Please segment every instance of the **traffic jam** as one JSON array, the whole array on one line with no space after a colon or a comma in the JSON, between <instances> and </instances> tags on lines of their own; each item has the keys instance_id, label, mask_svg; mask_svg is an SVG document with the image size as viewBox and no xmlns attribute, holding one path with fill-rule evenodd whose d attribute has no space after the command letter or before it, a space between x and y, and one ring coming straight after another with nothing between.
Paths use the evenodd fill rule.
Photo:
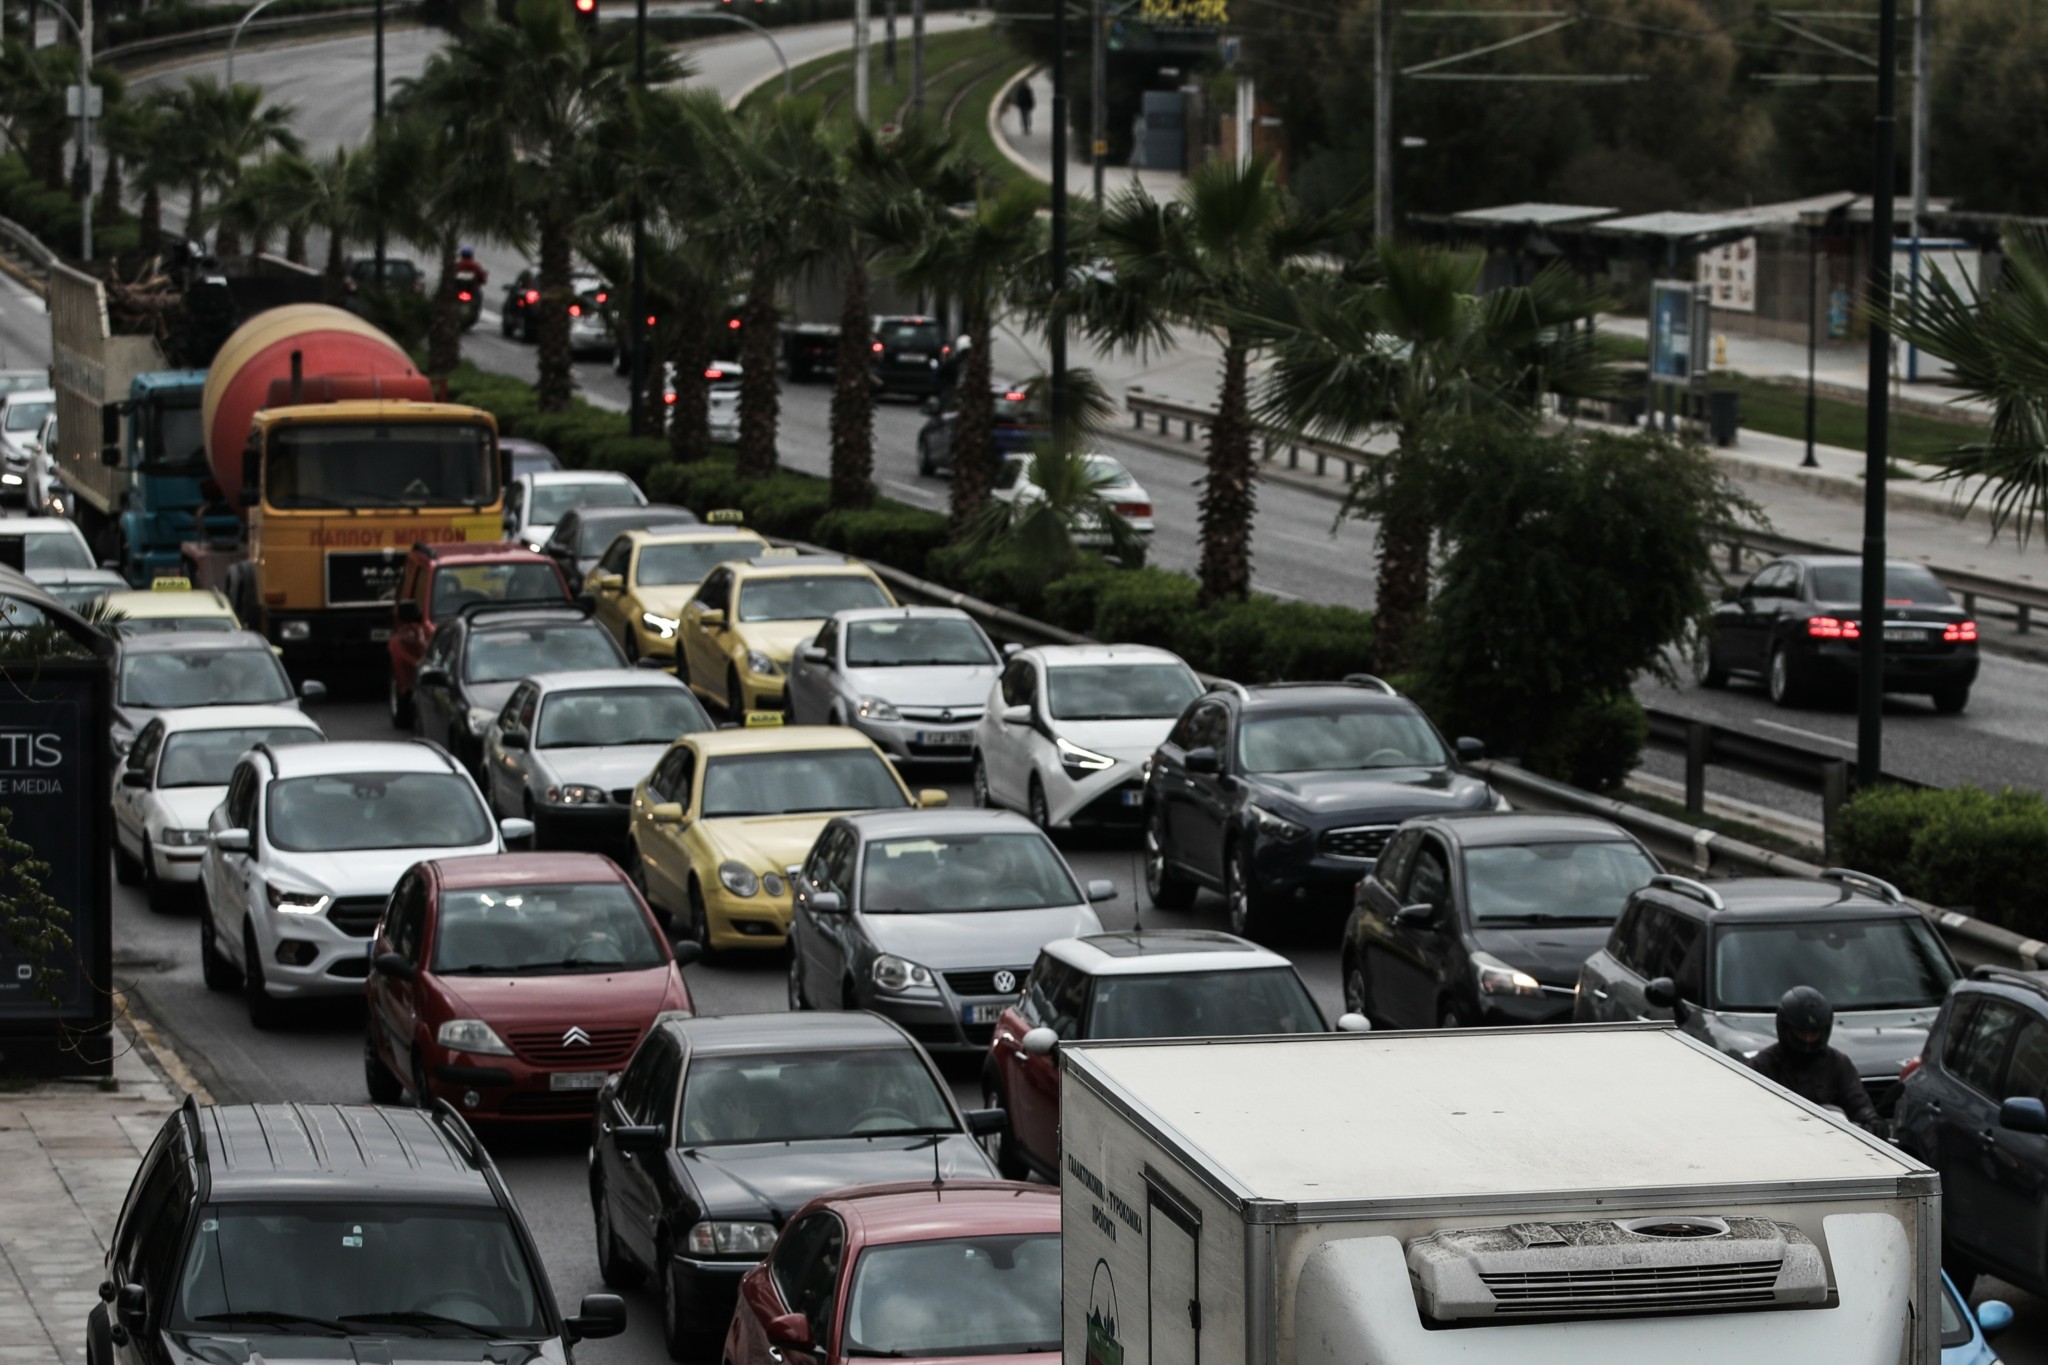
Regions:
<instances>
[{"instance_id":1,"label":"traffic jam","mask_svg":"<svg viewBox=\"0 0 2048 1365\"><path fill-rule=\"evenodd\" d=\"M106 480L121 480L131 517L53 493L4 523L36 600L84 613L114 637L113 875L159 913L188 915L203 981L270 1033L324 1002L360 1002L361 1088L323 1103L184 1105L157 1132L126 1199L88 1335L101 1362L559 1361L651 1314L670 1358L733 1365L885 1359L1304 1365L1492 1360L1984 1362L2011 1308L1965 1301L1979 1273L2038 1289L2048 1277L2022 1149L2048 1138L2048 1079L2048 988L2025 973L1964 972L1924 915L1871 875L1697 881L1603 818L1514 808L1473 765L1484 751L1367 674L1252 685L1203 676L1158 646L1018 639L976 610L918 600L866 562L772 541L726 510L655 504L624 474L574 470L417 379L403 351L359 316L301 303L244 322L203 375L142 373L109 398ZM567 1310L492 1148L537 1128L587 1134L588 1235L606 1288ZM699 1007L713 965L786 973L786 1010L727 1014ZM330 689L382 698L388 738L334 738L322 727ZM22 387L0 411L93 422L84 393ZM1326 1011L1289 954L1334 955L1343 1009ZM1127 882L1077 873L1076 849L1126 859ZM45 425L28 462L44 482L58 442ZM179 467L146 447L173 438L201 454Z\"/></svg>"}]
</instances>

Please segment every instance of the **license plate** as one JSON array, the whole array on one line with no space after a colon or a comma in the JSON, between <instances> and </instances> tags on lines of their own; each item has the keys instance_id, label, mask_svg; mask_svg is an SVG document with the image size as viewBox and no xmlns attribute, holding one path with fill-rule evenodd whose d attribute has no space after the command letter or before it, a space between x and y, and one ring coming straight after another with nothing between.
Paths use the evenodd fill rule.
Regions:
<instances>
[{"instance_id":1,"label":"license plate","mask_svg":"<svg viewBox=\"0 0 2048 1365\"><path fill-rule=\"evenodd\" d=\"M966 731L918 731L915 740L918 744L933 747L965 747L971 742L971 734Z\"/></svg>"},{"instance_id":2,"label":"license plate","mask_svg":"<svg viewBox=\"0 0 2048 1365\"><path fill-rule=\"evenodd\" d=\"M1927 637L1927 633L1916 629L1888 628L1883 631L1883 639L1887 642L1914 643L1924 642Z\"/></svg>"},{"instance_id":3,"label":"license plate","mask_svg":"<svg viewBox=\"0 0 2048 1365\"><path fill-rule=\"evenodd\" d=\"M370 641L374 643L382 643L390 641L392 630L388 628L373 628L369 635Z\"/></svg>"},{"instance_id":4,"label":"license plate","mask_svg":"<svg viewBox=\"0 0 2048 1365\"><path fill-rule=\"evenodd\" d=\"M1000 1003L966 1005L963 1012L965 1023L971 1025L994 1024L999 1020L1005 1006Z\"/></svg>"},{"instance_id":5,"label":"license plate","mask_svg":"<svg viewBox=\"0 0 2048 1365\"><path fill-rule=\"evenodd\" d=\"M553 1072L550 1077L550 1088L554 1091L572 1091L595 1090L601 1088L608 1078L608 1072L601 1071Z\"/></svg>"},{"instance_id":6,"label":"license plate","mask_svg":"<svg viewBox=\"0 0 2048 1365\"><path fill-rule=\"evenodd\" d=\"M897 361L905 363L921 363L927 361L926 353L918 353L904 352L898 354Z\"/></svg>"},{"instance_id":7,"label":"license plate","mask_svg":"<svg viewBox=\"0 0 2048 1365\"><path fill-rule=\"evenodd\" d=\"M1121 793L1121 804L1125 807L1139 807L1142 803L1143 795L1142 790L1127 790Z\"/></svg>"}]
</instances>

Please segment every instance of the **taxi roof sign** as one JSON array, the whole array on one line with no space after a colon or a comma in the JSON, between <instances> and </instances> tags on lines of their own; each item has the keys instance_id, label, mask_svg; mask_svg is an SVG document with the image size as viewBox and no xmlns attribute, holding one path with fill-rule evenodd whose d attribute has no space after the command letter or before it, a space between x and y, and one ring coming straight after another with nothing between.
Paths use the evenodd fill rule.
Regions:
<instances>
[{"instance_id":1,"label":"taxi roof sign","mask_svg":"<svg viewBox=\"0 0 2048 1365\"><path fill-rule=\"evenodd\" d=\"M704 523L712 525L735 525L744 523L744 512L737 508L720 508L708 510L704 517Z\"/></svg>"},{"instance_id":2,"label":"taxi roof sign","mask_svg":"<svg viewBox=\"0 0 2048 1365\"><path fill-rule=\"evenodd\" d=\"M152 579L150 585L151 590L162 592L175 591L182 592L194 589L191 580L184 576L159 576Z\"/></svg>"},{"instance_id":3,"label":"taxi roof sign","mask_svg":"<svg viewBox=\"0 0 2048 1365\"><path fill-rule=\"evenodd\" d=\"M781 727L784 723L783 712L768 710L753 710L745 713L744 722L745 729Z\"/></svg>"},{"instance_id":4,"label":"taxi roof sign","mask_svg":"<svg viewBox=\"0 0 2048 1365\"><path fill-rule=\"evenodd\" d=\"M802 553L796 546L772 546L759 552L753 558L764 559L795 558L800 557Z\"/></svg>"}]
</instances>

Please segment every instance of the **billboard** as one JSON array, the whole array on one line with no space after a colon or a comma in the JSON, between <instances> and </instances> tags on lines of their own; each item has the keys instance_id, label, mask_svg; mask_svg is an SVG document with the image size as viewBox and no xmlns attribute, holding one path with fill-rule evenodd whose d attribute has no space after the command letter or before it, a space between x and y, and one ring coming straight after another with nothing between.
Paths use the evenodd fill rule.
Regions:
<instances>
[{"instance_id":1,"label":"billboard","mask_svg":"<svg viewBox=\"0 0 2048 1365\"><path fill-rule=\"evenodd\" d=\"M1649 367L1651 382L1675 386L1688 386L1696 374L1704 371L1704 357L1698 352L1705 340L1704 306L1699 299L1697 286L1689 281L1657 281L1652 284Z\"/></svg>"},{"instance_id":2,"label":"billboard","mask_svg":"<svg viewBox=\"0 0 2048 1365\"><path fill-rule=\"evenodd\" d=\"M1716 309L1753 314L1756 308L1756 278L1757 244L1753 237L1725 244L1702 252L1697 259L1697 282L1707 293L1711 305Z\"/></svg>"}]
</instances>

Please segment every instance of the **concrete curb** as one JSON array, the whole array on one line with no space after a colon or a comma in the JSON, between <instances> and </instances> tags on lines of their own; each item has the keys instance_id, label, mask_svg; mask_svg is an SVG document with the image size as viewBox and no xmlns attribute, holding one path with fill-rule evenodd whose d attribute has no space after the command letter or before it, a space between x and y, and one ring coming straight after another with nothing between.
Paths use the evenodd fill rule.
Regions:
<instances>
[{"instance_id":1,"label":"concrete curb","mask_svg":"<svg viewBox=\"0 0 2048 1365\"><path fill-rule=\"evenodd\" d=\"M1790 487L1832 499L1860 503L1864 500L1864 480L1764 460L1720 449L1711 451L1718 462L1739 478ZM1930 492L1897 479L1887 482L1886 501L1891 508L1932 513L1982 525L1988 529L1992 523L1989 512L1981 503L1967 506L1953 497Z\"/></svg>"},{"instance_id":2,"label":"concrete curb","mask_svg":"<svg viewBox=\"0 0 2048 1365\"><path fill-rule=\"evenodd\" d=\"M127 991L116 991L114 1004L116 1015L131 1031L169 1083L194 1098L202 1105L212 1105L215 1101L209 1089L202 1083L184 1060L148 1019L135 1009L135 997Z\"/></svg>"}]
</instances>

